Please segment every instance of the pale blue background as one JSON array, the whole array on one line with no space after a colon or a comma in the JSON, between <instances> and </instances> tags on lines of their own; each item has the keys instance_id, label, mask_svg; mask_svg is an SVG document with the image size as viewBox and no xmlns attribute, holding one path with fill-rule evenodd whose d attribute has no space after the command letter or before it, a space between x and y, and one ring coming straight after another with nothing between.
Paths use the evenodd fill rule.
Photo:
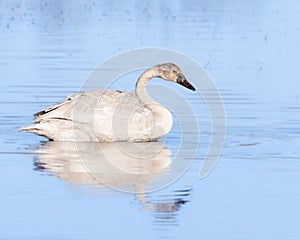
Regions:
<instances>
[{"instance_id":1,"label":"pale blue background","mask_svg":"<svg viewBox=\"0 0 300 240\"><path fill-rule=\"evenodd\" d=\"M0 73L1 95L0 110L0 239L198 239L300 239L300 187L300 130L299 125L300 111L300 0L285 1L272 0L256 1L166 1L161 3L157 1L43 1L0 1ZM70 93L77 91L90 71L98 64L110 57L124 51L142 47L162 47L178 51L194 59L208 71L223 95L227 117L228 133L223 153L217 167L204 181L197 178L201 162L196 161L186 174L172 186L148 195L150 201L159 202L176 195L178 190L190 192L183 198L188 202L173 214L146 213L133 195L119 193L108 190L100 193L91 189L85 190L58 179L46 172L35 171L33 151L43 139L34 135L18 133L17 128L32 122L32 113L60 100ZM207 137L204 136L203 146L207 146ZM189 92L186 97L193 99Z\"/></svg>"}]
</instances>

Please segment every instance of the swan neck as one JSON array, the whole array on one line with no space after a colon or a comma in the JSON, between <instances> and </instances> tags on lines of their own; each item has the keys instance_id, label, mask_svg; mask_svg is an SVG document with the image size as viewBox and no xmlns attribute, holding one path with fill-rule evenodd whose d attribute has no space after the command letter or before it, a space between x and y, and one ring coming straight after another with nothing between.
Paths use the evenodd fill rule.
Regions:
<instances>
[{"instance_id":1,"label":"swan neck","mask_svg":"<svg viewBox=\"0 0 300 240\"><path fill-rule=\"evenodd\" d=\"M135 92L138 98L145 104L156 103L156 101L150 97L147 91L147 89L146 87L148 83L151 79L156 77L160 77L159 72L155 68L151 68L151 69L146 70L139 78L136 84Z\"/></svg>"},{"instance_id":2,"label":"swan neck","mask_svg":"<svg viewBox=\"0 0 300 240\"><path fill-rule=\"evenodd\" d=\"M157 126L158 132L153 135L156 139L162 137L169 132L172 126L172 116L170 112L165 108L162 106L149 96L146 87L148 83L152 78L157 77L161 77L159 70L155 68L152 68L147 70L141 75L136 84L136 87L135 92L137 96L144 105L151 110L154 116L155 121L155 125L153 126Z\"/></svg>"}]
</instances>

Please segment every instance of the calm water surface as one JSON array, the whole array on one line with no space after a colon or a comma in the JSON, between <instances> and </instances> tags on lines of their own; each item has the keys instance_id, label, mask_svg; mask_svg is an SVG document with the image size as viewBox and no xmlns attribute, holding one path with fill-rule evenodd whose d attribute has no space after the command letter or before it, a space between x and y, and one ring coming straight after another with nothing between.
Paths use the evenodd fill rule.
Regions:
<instances>
[{"instance_id":1,"label":"calm water surface","mask_svg":"<svg viewBox=\"0 0 300 240\"><path fill-rule=\"evenodd\" d=\"M74 2L48 1L14 1L0 1L0 74L1 78L0 121L0 194L0 239L206 239L299 239L300 207L300 149L300 89L298 65L300 61L300 1L293 0L288 3L281 1L202 1L154 3L146 1L122 1L112 4L89 1ZM223 152L217 165L207 178L200 180L198 176L209 142L211 129L208 112L202 99L196 94L181 88L176 88L194 108L200 123L200 146L194 161L185 174L174 183L158 191L146 194L128 194L106 188L87 173L76 155L73 144L57 144L32 134L18 133L17 129L32 122L32 113L61 100L69 94L78 91L84 80L97 64L118 53L142 47L161 47L178 51L194 59L210 73L221 92L224 102L227 118L227 136ZM156 172L148 178L137 176L131 179L111 172L101 165L95 164L93 154L94 144L83 145L82 149L88 149L86 156L92 166L104 175L107 184L138 192L177 171L171 164L180 146L180 124L176 119L170 134L158 144L164 149L159 161L139 162L114 155L111 159L122 159L124 167L133 171L148 170ZM132 72L114 87L126 90L132 89L140 72ZM187 154L181 161L188 161L190 149L185 149ZM107 146L107 153L114 152L114 146ZM189 130L193 132L195 126L191 125Z\"/></svg>"}]
</instances>

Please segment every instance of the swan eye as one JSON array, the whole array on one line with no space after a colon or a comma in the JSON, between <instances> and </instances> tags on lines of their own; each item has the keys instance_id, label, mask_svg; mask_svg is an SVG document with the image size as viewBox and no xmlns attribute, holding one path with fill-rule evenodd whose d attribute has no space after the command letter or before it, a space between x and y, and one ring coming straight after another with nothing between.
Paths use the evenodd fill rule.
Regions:
<instances>
[{"instance_id":1,"label":"swan eye","mask_svg":"<svg viewBox=\"0 0 300 240\"><path fill-rule=\"evenodd\" d=\"M175 70L173 70L173 73L177 74L177 71Z\"/></svg>"}]
</instances>

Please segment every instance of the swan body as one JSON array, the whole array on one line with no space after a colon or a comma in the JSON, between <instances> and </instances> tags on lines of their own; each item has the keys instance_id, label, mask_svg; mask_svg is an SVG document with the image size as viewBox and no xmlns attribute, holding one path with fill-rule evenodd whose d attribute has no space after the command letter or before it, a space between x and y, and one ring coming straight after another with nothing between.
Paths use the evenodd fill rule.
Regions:
<instances>
[{"instance_id":1,"label":"swan body","mask_svg":"<svg viewBox=\"0 0 300 240\"><path fill-rule=\"evenodd\" d=\"M76 93L71 95L62 102L34 114L35 119L35 123L30 126L21 128L20 130L34 133L55 141L76 141L111 142L122 141L139 142L156 140L165 136L170 130L172 126L172 115L169 110L162 106L151 98L147 93L146 86L149 80L155 77L159 77L165 80L176 82L192 90L196 89L187 81L182 72L175 64L168 63L157 65L147 70L141 75L136 84L135 94L126 92L107 90L100 90Z\"/></svg>"}]
</instances>

